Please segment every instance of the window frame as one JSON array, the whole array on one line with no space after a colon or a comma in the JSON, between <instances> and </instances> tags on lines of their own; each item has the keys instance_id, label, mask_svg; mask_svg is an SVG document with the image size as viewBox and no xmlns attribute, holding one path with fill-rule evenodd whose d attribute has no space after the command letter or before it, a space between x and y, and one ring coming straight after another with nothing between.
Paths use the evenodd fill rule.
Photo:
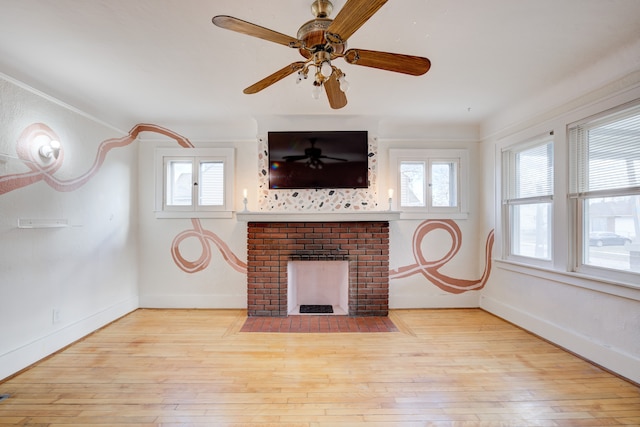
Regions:
<instances>
[{"instance_id":1,"label":"window frame","mask_svg":"<svg viewBox=\"0 0 640 427\"><path fill-rule=\"evenodd\" d=\"M500 194L501 206L502 246L502 259L549 268L554 264L554 248L553 235L555 226L554 221L555 166L556 168L555 150L556 140L553 132L548 132L541 135L508 145L501 149L501 190ZM529 256L514 252L513 247L514 239L514 211L518 206L543 205L549 205L547 212L547 225L548 231L547 235L548 257ZM516 170L516 156L521 153L534 148L548 145L552 144L550 150L552 156L550 169L551 173L550 194L521 197L517 197L516 193L517 181L520 177Z\"/></svg>"},{"instance_id":2,"label":"window frame","mask_svg":"<svg viewBox=\"0 0 640 427\"><path fill-rule=\"evenodd\" d=\"M234 184L235 148L156 148L155 153L155 214L157 218L229 218L233 216L234 196ZM192 193L192 200L190 205L167 205L166 197L167 193L166 183L167 165L168 161L186 161L192 163L192 179L191 183ZM219 205L199 205L199 188L193 184L200 181L199 177L201 162L223 162L224 175L223 192L223 203Z\"/></svg>"},{"instance_id":3,"label":"window frame","mask_svg":"<svg viewBox=\"0 0 640 427\"><path fill-rule=\"evenodd\" d=\"M640 196L640 186L631 186L618 188L590 190L581 188L580 183L589 178L588 172L583 168L579 167L577 163L585 161L582 157L588 155L588 150L583 145L577 146L585 141L575 141L572 133L579 127L583 128L582 132L585 133L592 129L622 120L632 115L631 111L635 109L637 114L640 114L640 100L635 100L600 112L567 125L567 131L569 178L568 198L570 215L572 244L570 263L570 271L595 279L603 280L613 280L620 283L637 283L640 276L638 272L588 264L585 261L588 239L590 225L586 207L590 200L594 199L611 198L629 196ZM640 286L632 286L639 289Z\"/></svg>"},{"instance_id":4,"label":"window frame","mask_svg":"<svg viewBox=\"0 0 640 427\"><path fill-rule=\"evenodd\" d=\"M468 217L468 149L411 149L393 148L389 150L390 168L390 178L391 188L395 188L396 196L392 201L392 209L401 212L401 217L409 219L414 218L441 218L464 219ZM402 162L421 163L425 164L424 197L424 206L402 206L401 166ZM455 181L455 195L457 202L456 206L433 206L432 177L433 163L451 163L456 164Z\"/></svg>"}]
</instances>

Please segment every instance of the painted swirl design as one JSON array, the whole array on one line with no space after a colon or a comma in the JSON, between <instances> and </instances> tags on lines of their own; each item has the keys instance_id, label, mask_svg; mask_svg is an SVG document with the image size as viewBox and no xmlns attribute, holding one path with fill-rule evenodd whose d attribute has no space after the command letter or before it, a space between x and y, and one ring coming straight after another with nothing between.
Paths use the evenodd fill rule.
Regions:
<instances>
[{"instance_id":1,"label":"painted swirl design","mask_svg":"<svg viewBox=\"0 0 640 427\"><path fill-rule=\"evenodd\" d=\"M421 274L428 280L444 291L455 294L459 294L469 291L482 289L489 277L491 269L491 254L494 241L494 230L489 233L485 246L485 267L481 278L477 280L470 280L454 278L440 273L439 269L448 263L460 250L462 243L462 233L457 224L452 220L428 220L421 223L414 233L412 244L413 253L416 263L389 271L389 279L395 279L402 278L417 274ZM442 258L432 261L426 259L422 251L422 242L426 235L435 230L444 230L449 234L452 240L451 248Z\"/></svg>"},{"instance_id":2,"label":"painted swirl design","mask_svg":"<svg viewBox=\"0 0 640 427\"><path fill-rule=\"evenodd\" d=\"M204 270L210 264L212 257L211 243L217 247L226 262L237 271L241 273L246 273L247 269L247 265L236 256L222 239L214 233L203 228L199 220L194 218L192 220L193 229L183 231L176 236L173 241L171 247L171 253L175 263L182 270L188 273L193 273ZM200 257L193 261L188 260L180 253L180 245L184 240L190 238L198 239L202 249Z\"/></svg>"},{"instance_id":3,"label":"painted swirl design","mask_svg":"<svg viewBox=\"0 0 640 427\"><path fill-rule=\"evenodd\" d=\"M28 126L20 135L17 142L16 149L18 156L29 169L29 172L0 176L0 195L42 181L57 191L64 192L74 191L84 185L98 172L110 150L128 145L135 141L139 134L143 132L150 132L162 134L176 140L179 145L186 148L194 148L193 144L186 138L168 129L152 124L138 124L124 137L105 140L98 147L96 158L88 171L77 177L66 180L57 179L54 174L62 165L64 158L64 144L50 127L42 123L35 123ZM40 136L46 136L50 140L58 140L61 144L60 155L49 164L44 164L37 156L37 141Z\"/></svg>"}]
</instances>

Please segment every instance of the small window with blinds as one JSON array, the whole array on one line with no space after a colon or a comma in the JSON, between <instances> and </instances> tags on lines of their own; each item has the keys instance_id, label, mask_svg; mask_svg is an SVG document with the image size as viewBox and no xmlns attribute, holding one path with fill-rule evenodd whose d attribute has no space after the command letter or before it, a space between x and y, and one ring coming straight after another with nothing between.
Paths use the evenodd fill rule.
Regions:
<instances>
[{"instance_id":1,"label":"small window with blinds","mask_svg":"<svg viewBox=\"0 0 640 427\"><path fill-rule=\"evenodd\" d=\"M640 273L640 103L636 102L571 125L569 129L570 163L570 198L575 216L577 241L575 270L590 272L601 269Z\"/></svg>"},{"instance_id":2,"label":"small window with blinds","mask_svg":"<svg viewBox=\"0 0 640 427\"><path fill-rule=\"evenodd\" d=\"M228 212L230 217L232 202L231 197L232 191L234 154L233 149L157 149L156 154L156 160L158 164L158 174L156 182L156 216L165 218L178 217L208 217L213 213Z\"/></svg>"},{"instance_id":3,"label":"small window with blinds","mask_svg":"<svg viewBox=\"0 0 640 427\"><path fill-rule=\"evenodd\" d=\"M397 178L395 186L398 191L398 196L395 202L395 208L407 214L425 215L434 214L440 215L447 214L458 214L467 212L467 170L468 154L467 150L453 149L390 149L390 176Z\"/></svg>"},{"instance_id":4,"label":"small window with blinds","mask_svg":"<svg viewBox=\"0 0 640 427\"><path fill-rule=\"evenodd\" d=\"M503 151L503 203L504 229L503 233L507 242L507 257L522 257L547 261L551 260L552 210L554 178L553 171L553 141L551 135L535 141L509 148Z\"/></svg>"}]
</instances>

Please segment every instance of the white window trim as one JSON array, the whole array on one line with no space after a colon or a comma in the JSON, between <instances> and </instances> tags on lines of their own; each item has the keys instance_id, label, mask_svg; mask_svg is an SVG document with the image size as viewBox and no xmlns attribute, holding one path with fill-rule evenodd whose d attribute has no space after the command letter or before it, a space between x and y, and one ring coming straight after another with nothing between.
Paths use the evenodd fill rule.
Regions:
<instances>
[{"instance_id":1,"label":"white window trim","mask_svg":"<svg viewBox=\"0 0 640 427\"><path fill-rule=\"evenodd\" d=\"M581 273L570 271L561 271L527 263L520 263L514 260L506 260L496 259L496 267L502 269L547 280L553 281L621 297L631 299L636 301L640 301L640 286L637 285L627 280L622 279L615 274L608 277L596 276L586 273Z\"/></svg>"},{"instance_id":2,"label":"white window trim","mask_svg":"<svg viewBox=\"0 0 640 427\"><path fill-rule=\"evenodd\" d=\"M583 122L586 117L593 117L603 112L636 102L640 99L640 85L632 88L569 110L551 120L539 123L499 140L495 145L494 157L495 173L494 190L496 195L501 194L502 185L502 149L513 144L517 135L526 135L518 141L527 140L527 135L539 135L548 127L554 128L557 146L554 148L556 180L554 184L555 199L554 208L554 224L560 228L554 235L554 260L552 265L546 266L535 265L530 263L526 264L504 258L504 240L501 227L496 228L495 254L501 254L494 260L496 269L512 271L538 279L542 279L629 299L640 301L640 285L636 276L631 278L627 275L609 274L593 274L589 272L576 272L574 267L575 251L573 242L576 237L575 222L574 218L576 214L570 202L569 168L568 127ZM495 224L502 224L502 199L498 196L494 200Z\"/></svg>"},{"instance_id":3,"label":"white window trim","mask_svg":"<svg viewBox=\"0 0 640 427\"><path fill-rule=\"evenodd\" d=\"M460 219L467 219L469 211L468 202L468 181L469 165L467 149L389 149L389 162L390 181L395 188L397 196L392 201L392 209L401 212L401 219L435 219L439 218ZM432 162L457 162L458 184L457 192L458 200L458 207L436 207L430 206L431 202L429 186L430 182L426 182L426 207L402 207L399 202L400 198L399 192L401 187L400 182L399 167L401 161L423 161L427 167L426 173L428 180Z\"/></svg>"},{"instance_id":4,"label":"white window trim","mask_svg":"<svg viewBox=\"0 0 640 427\"><path fill-rule=\"evenodd\" d=\"M570 269L573 273L597 280L613 280L624 286L629 282L634 289L640 289L636 283L640 274L636 272L613 269L584 263L584 237L583 230L585 226L584 221L584 205L588 199L603 197L613 197L629 195L638 195L638 187L632 187L607 190L583 191L570 185L568 189L568 199L570 214L572 242L575 246L571 247ZM601 111L593 115L571 123L567 124L567 145L571 151L571 130L579 126L583 126L587 129L598 127L609 116L623 112L628 109L640 106L640 100L635 100ZM570 174L579 173L574 158L567 158ZM569 183L573 179L578 180L578 176L569 176Z\"/></svg>"},{"instance_id":5,"label":"white window trim","mask_svg":"<svg viewBox=\"0 0 640 427\"><path fill-rule=\"evenodd\" d=\"M234 198L234 184L235 148L156 148L155 153L155 218L231 218L233 214ZM224 202L222 206L208 207L179 207L165 208L165 169L164 165L167 158L175 159L190 158L199 161L215 160L224 162Z\"/></svg>"},{"instance_id":6,"label":"white window trim","mask_svg":"<svg viewBox=\"0 0 640 427\"><path fill-rule=\"evenodd\" d=\"M499 152L501 168L500 173L500 204L502 247L502 260L546 268L552 268L554 261L554 254L553 237L549 242L549 259L530 257L512 253L511 238L512 220L510 212L511 206L522 204L537 203L551 203L551 220L549 224L552 237L555 229L554 216L554 195L531 197L516 199L512 197L514 184L510 179L515 176L515 151L519 152L549 142L554 145L554 163L553 168L555 176L555 138L552 132L545 133L519 142L503 146ZM509 153L509 159L505 160L505 153ZM552 186L555 192L555 181Z\"/></svg>"}]
</instances>

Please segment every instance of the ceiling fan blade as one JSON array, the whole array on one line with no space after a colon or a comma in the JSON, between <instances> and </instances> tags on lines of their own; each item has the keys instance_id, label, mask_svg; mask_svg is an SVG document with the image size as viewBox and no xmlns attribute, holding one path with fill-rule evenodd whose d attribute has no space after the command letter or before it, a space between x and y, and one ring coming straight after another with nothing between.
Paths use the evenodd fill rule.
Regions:
<instances>
[{"instance_id":1,"label":"ceiling fan blade","mask_svg":"<svg viewBox=\"0 0 640 427\"><path fill-rule=\"evenodd\" d=\"M354 33L383 6L388 0L348 0L337 15L327 29L327 40L334 43L344 42Z\"/></svg>"},{"instance_id":2,"label":"ceiling fan blade","mask_svg":"<svg viewBox=\"0 0 640 427\"><path fill-rule=\"evenodd\" d=\"M219 15L212 18L213 24L221 28L237 32L262 39L294 48L301 48L301 42L297 39L281 33L229 16L223 15Z\"/></svg>"},{"instance_id":3,"label":"ceiling fan blade","mask_svg":"<svg viewBox=\"0 0 640 427\"><path fill-rule=\"evenodd\" d=\"M338 161L345 162L349 160L343 158L339 158L322 155L318 158L325 159Z\"/></svg>"},{"instance_id":4,"label":"ceiling fan blade","mask_svg":"<svg viewBox=\"0 0 640 427\"><path fill-rule=\"evenodd\" d=\"M305 155L292 155L290 156L284 156L283 158L286 162L290 162L307 159L309 157Z\"/></svg>"},{"instance_id":5,"label":"ceiling fan blade","mask_svg":"<svg viewBox=\"0 0 640 427\"><path fill-rule=\"evenodd\" d=\"M344 55L344 59L351 64L369 67L417 76L425 74L431 68L431 63L429 59L422 57L384 52L356 49L349 49Z\"/></svg>"},{"instance_id":6,"label":"ceiling fan blade","mask_svg":"<svg viewBox=\"0 0 640 427\"><path fill-rule=\"evenodd\" d=\"M305 63L306 62L300 61L288 65L250 86L242 91L246 94L253 94L258 92L279 81L304 67Z\"/></svg>"},{"instance_id":7,"label":"ceiling fan blade","mask_svg":"<svg viewBox=\"0 0 640 427\"><path fill-rule=\"evenodd\" d=\"M329 101L330 106L334 109L338 109L342 108L347 105L347 99L345 93L340 89L340 85L334 72L329 79L326 80L323 85Z\"/></svg>"}]
</instances>

